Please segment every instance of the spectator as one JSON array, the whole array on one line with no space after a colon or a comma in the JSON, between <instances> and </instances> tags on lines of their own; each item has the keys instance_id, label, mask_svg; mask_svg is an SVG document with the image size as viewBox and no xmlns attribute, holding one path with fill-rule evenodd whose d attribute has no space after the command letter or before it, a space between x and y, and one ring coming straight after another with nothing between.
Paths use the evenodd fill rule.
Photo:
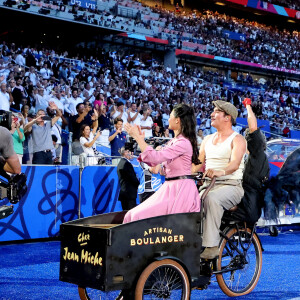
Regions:
<instances>
[{"instance_id":1,"label":"spectator","mask_svg":"<svg viewBox=\"0 0 300 300\"><path fill-rule=\"evenodd\" d=\"M86 106L82 103L78 103L76 107L77 112L78 112L73 118L71 132L72 130L73 134L72 141L73 139L72 148L73 152L76 156L82 153L82 148L79 141L80 137L80 129L83 124L85 124L89 126L93 129L98 127L98 114L96 110L95 109L93 114L91 106L87 105Z\"/></svg>"},{"instance_id":2,"label":"spectator","mask_svg":"<svg viewBox=\"0 0 300 300\"><path fill-rule=\"evenodd\" d=\"M0 95L0 110L2 110L9 111L10 107L10 105L13 101L13 98L11 94L10 89L8 89L8 92L6 87L7 87L6 83L2 82L1 84Z\"/></svg>"},{"instance_id":3,"label":"spectator","mask_svg":"<svg viewBox=\"0 0 300 300\"><path fill-rule=\"evenodd\" d=\"M108 138L109 136L109 132L111 121L110 115L107 112L107 108L103 101L103 103L101 105L100 110L100 114L98 120L99 127L101 131L101 135L99 138L100 145L101 144L105 146L109 146Z\"/></svg>"},{"instance_id":4,"label":"spectator","mask_svg":"<svg viewBox=\"0 0 300 300\"><path fill-rule=\"evenodd\" d=\"M131 107L129 108L127 112L128 116L128 122L132 125L140 125L141 123L141 114L140 116L141 107L139 104L138 108L136 103L131 103Z\"/></svg>"},{"instance_id":5,"label":"spectator","mask_svg":"<svg viewBox=\"0 0 300 300\"><path fill-rule=\"evenodd\" d=\"M53 145L51 134L51 128L57 121L61 116L61 112L54 103L49 103L50 107L56 111L56 116L49 121L45 121L45 115L46 117L45 111L41 109L37 111L36 118L26 124L24 128L24 132L28 131L31 132L33 141L33 158L32 163L35 164L48 164L48 165L53 163L52 157L52 153Z\"/></svg>"},{"instance_id":6,"label":"spectator","mask_svg":"<svg viewBox=\"0 0 300 300\"><path fill-rule=\"evenodd\" d=\"M143 111L143 115L141 117L141 121L140 123L142 131L144 131L145 135L145 138L149 138L153 136L152 129L153 125L153 121L151 115L152 110L149 107L148 109Z\"/></svg>"},{"instance_id":7,"label":"spectator","mask_svg":"<svg viewBox=\"0 0 300 300\"><path fill-rule=\"evenodd\" d=\"M65 110L72 116L76 115L77 108L76 108L78 104L83 103L83 99L78 96L78 89L73 89L71 97L66 99L66 103Z\"/></svg>"},{"instance_id":8,"label":"spectator","mask_svg":"<svg viewBox=\"0 0 300 300\"><path fill-rule=\"evenodd\" d=\"M117 108L115 111L115 107L112 112L111 111L112 117L113 119L120 118L121 118L124 124L128 122L128 116L124 109L124 103L120 101L118 102L117 103Z\"/></svg>"},{"instance_id":9,"label":"spectator","mask_svg":"<svg viewBox=\"0 0 300 300\"><path fill-rule=\"evenodd\" d=\"M112 164L116 166L119 163L120 159L120 149L125 146L126 138L126 133L122 131L123 124L123 120L118 117L114 119L114 123L115 129L110 134L108 140L110 142L111 148L111 156L115 158L112 159Z\"/></svg>"},{"instance_id":10,"label":"spectator","mask_svg":"<svg viewBox=\"0 0 300 300\"><path fill-rule=\"evenodd\" d=\"M12 134L13 142L13 146L16 153L19 159L20 164L22 164L23 152L23 143L25 139L24 131L21 127L20 129L20 123L18 117L15 117L15 115L12 119L12 123L10 133Z\"/></svg>"},{"instance_id":11,"label":"spectator","mask_svg":"<svg viewBox=\"0 0 300 300\"><path fill-rule=\"evenodd\" d=\"M95 143L98 138L101 134L100 130L98 130L95 126L91 132L90 126L84 124L81 126L80 135L80 144L81 144L84 151L84 153L86 153L88 157L88 165L97 165L98 163L99 157L97 157L98 154L95 145Z\"/></svg>"},{"instance_id":12,"label":"spectator","mask_svg":"<svg viewBox=\"0 0 300 300\"><path fill-rule=\"evenodd\" d=\"M45 112L49 104L49 96L45 94L45 89L42 87L39 88L34 90L35 109L36 114L39 111L43 111Z\"/></svg>"}]
</instances>

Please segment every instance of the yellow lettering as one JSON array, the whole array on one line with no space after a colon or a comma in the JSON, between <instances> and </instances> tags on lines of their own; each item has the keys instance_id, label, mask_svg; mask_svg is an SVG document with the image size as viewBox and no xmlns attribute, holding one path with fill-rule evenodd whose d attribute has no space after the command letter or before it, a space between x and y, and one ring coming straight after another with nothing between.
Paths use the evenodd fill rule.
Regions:
<instances>
[{"instance_id":1,"label":"yellow lettering","mask_svg":"<svg viewBox=\"0 0 300 300\"><path fill-rule=\"evenodd\" d=\"M168 234L172 234L172 230L170 228L168 231Z\"/></svg>"},{"instance_id":2,"label":"yellow lettering","mask_svg":"<svg viewBox=\"0 0 300 300\"><path fill-rule=\"evenodd\" d=\"M168 237L164 236L162 238L162 243L167 243L167 238Z\"/></svg>"},{"instance_id":3,"label":"yellow lettering","mask_svg":"<svg viewBox=\"0 0 300 300\"><path fill-rule=\"evenodd\" d=\"M148 235L147 231L144 231L144 236Z\"/></svg>"},{"instance_id":4,"label":"yellow lettering","mask_svg":"<svg viewBox=\"0 0 300 300\"><path fill-rule=\"evenodd\" d=\"M163 228L161 226L159 229L159 232L163 232Z\"/></svg>"},{"instance_id":5,"label":"yellow lettering","mask_svg":"<svg viewBox=\"0 0 300 300\"><path fill-rule=\"evenodd\" d=\"M178 235L175 235L174 238L174 242L178 242Z\"/></svg>"},{"instance_id":6,"label":"yellow lettering","mask_svg":"<svg viewBox=\"0 0 300 300\"><path fill-rule=\"evenodd\" d=\"M172 236L168 236L168 242L172 243L171 242L173 241L173 237Z\"/></svg>"},{"instance_id":7,"label":"yellow lettering","mask_svg":"<svg viewBox=\"0 0 300 300\"><path fill-rule=\"evenodd\" d=\"M163 233L167 233L167 229L165 227Z\"/></svg>"},{"instance_id":8,"label":"yellow lettering","mask_svg":"<svg viewBox=\"0 0 300 300\"><path fill-rule=\"evenodd\" d=\"M65 255L63 257L64 260L67 260L68 248L69 247L65 247L64 249L65 251Z\"/></svg>"},{"instance_id":9,"label":"yellow lettering","mask_svg":"<svg viewBox=\"0 0 300 300\"><path fill-rule=\"evenodd\" d=\"M135 239L131 239L130 245L133 246L137 245L136 244Z\"/></svg>"},{"instance_id":10,"label":"yellow lettering","mask_svg":"<svg viewBox=\"0 0 300 300\"><path fill-rule=\"evenodd\" d=\"M154 244L154 241L153 243L152 238L150 238L150 244Z\"/></svg>"},{"instance_id":11,"label":"yellow lettering","mask_svg":"<svg viewBox=\"0 0 300 300\"><path fill-rule=\"evenodd\" d=\"M152 229L149 229L149 234L152 234Z\"/></svg>"},{"instance_id":12,"label":"yellow lettering","mask_svg":"<svg viewBox=\"0 0 300 300\"><path fill-rule=\"evenodd\" d=\"M183 235L179 235L179 241L182 242L183 242L184 238L184 236Z\"/></svg>"},{"instance_id":13,"label":"yellow lettering","mask_svg":"<svg viewBox=\"0 0 300 300\"><path fill-rule=\"evenodd\" d=\"M139 238L138 240L137 238L137 243L138 245L142 245L143 242L141 238Z\"/></svg>"},{"instance_id":14,"label":"yellow lettering","mask_svg":"<svg viewBox=\"0 0 300 300\"><path fill-rule=\"evenodd\" d=\"M78 242L80 243L82 241L81 238L82 234L80 233L78 236Z\"/></svg>"},{"instance_id":15,"label":"yellow lettering","mask_svg":"<svg viewBox=\"0 0 300 300\"><path fill-rule=\"evenodd\" d=\"M155 244L160 243L161 243L159 237L157 237L155 241Z\"/></svg>"},{"instance_id":16,"label":"yellow lettering","mask_svg":"<svg viewBox=\"0 0 300 300\"><path fill-rule=\"evenodd\" d=\"M149 244L149 238L144 238L143 241L145 245Z\"/></svg>"},{"instance_id":17,"label":"yellow lettering","mask_svg":"<svg viewBox=\"0 0 300 300\"><path fill-rule=\"evenodd\" d=\"M81 263L82 263L86 264L88 260L88 251L86 251L83 249L82 248L81 257Z\"/></svg>"}]
</instances>

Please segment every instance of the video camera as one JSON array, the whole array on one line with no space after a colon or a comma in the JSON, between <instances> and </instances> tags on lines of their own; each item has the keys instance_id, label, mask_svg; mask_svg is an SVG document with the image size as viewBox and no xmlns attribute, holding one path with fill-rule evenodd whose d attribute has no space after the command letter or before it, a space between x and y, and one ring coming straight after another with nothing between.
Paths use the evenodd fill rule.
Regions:
<instances>
[{"instance_id":1,"label":"video camera","mask_svg":"<svg viewBox=\"0 0 300 300\"><path fill-rule=\"evenodd\" d=\"M7 128L9 130L11 130L12 118L12 113L7 111L1 110L0 111L0 126Z\"/></svg>"},{"instance_id":2,"label":"video camera","mask_svg":"<svg viewBox=\"0 0 300 300\"><path fill-rule=\"evenodd\" d=\"M27 187L26 182L27 178L25 174L23 173L19 173L21 174L12 175L9 180L1 176L0 177L0 200L2 200L6 198L11 202L9 203L15 204L19 202L25 194L27 191ZM4 205L0 207L0 219L6 218L7 217L11 214L13 213L13 206L10 206Z\"/></svg>"},{"instance_id":3,"label":"video camera","mask_svg":"<svg viewBox=\"0 0 300 300\"><path fill-rule=\"evenodd\" d=\"M157 147L163 145L167 142L169 141L169 139L163 138L156 138L152 137L150 138L146 138L145 141L146 143L155 149ZM130 137L129 142L126 142L125 145L125 150L128 150L138 156L141 152L141 151L137 143L134 139Z\"/></svg>"}]
</instances>

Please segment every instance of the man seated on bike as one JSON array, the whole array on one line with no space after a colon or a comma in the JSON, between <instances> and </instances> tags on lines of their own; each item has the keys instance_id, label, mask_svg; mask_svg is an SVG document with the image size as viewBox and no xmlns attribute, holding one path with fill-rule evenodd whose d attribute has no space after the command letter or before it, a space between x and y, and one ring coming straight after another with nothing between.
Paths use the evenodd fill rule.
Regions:
<instances>
[{"instance_id":1,"label":"man seated on bike","mask_svg":"<svg viewBox=\"0 0 300 300\"><path fill-rule=\"evenodd\" d=\"M261 217L261 210L264 204L264 193L263 184L268 178L270 169L267 157L265 153L266 145L266 139L257 126L257 120L251 106L251 99L245 97L243 103L247 110L248 114L247 120L248 122L248 127L245 132L245 136L249 153L245 166L243 177L243 181L244 195L236 211L230 212L230 218L235 220L244 221L250 224L254 224Z\"/></svg>"},{"instance_id":2,"label":"man seated on bike","mask_svg":"<svg viewBox=\"0 0 300 300\"><path fill-rule=\"evenodd\" d=\"M203 233L203 245L205 249L199 257L206 259L212 259L219 255L219 245L220 239L219 230L224 210L228 210L239 203L244 193L242 186L242 181L244 165L244 156L246 152L246 140L231 128L235 124L238 112L235 106L228 102L219 100L213 102L215 108L211 115L211 125L217 129L216 133L206 136L200 147L199 161L205 162L205 172L203 177L208 177L210 178L217 177L216 183L207 196L204 203L204 207L205 215ZM202 166L201 164L192 168L192 172L197 172ZM206 180L204 187L208 185L210 180Z\"/></svg>"}]
</instances>

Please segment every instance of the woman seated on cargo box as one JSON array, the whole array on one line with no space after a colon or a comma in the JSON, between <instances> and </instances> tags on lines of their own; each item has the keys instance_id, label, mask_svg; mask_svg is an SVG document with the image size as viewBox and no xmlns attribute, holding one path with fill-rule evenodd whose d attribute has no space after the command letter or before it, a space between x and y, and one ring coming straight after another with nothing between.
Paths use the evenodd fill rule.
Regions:
<instances>
[{"instance_id":1,"label":"woman seated on cargo box","mask_svg":"<svg viewBox=\"0 0 300 300\"><path fill-rule=\"evenodd\" d=\"M175 137L159 150L155 150L146 143L144 135L139 126L127 124L124 126L129 135L135 139L141 149L141 153L138 160L146 163L152 167L160 166L166 177L166 180L162 187L143 203L128 211L124 218L124 223L157 216L177 213L192 212L199 212L200 208L200 200L198 191L195 183L191 176L191 169L192 163L198 163L198 151L196 133L196 120L193 108L185 104L180 104L174 107L169 119L169 128L174 131Z\"/></svg>"}]
</instances>

